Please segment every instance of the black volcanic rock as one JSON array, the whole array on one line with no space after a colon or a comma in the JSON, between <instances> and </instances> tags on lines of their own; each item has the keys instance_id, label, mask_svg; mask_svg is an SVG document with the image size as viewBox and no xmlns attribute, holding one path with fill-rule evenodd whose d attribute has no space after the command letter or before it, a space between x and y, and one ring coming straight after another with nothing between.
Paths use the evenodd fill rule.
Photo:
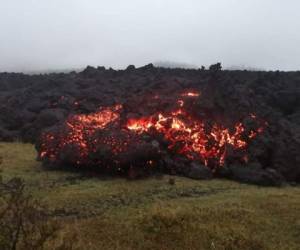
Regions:
<instances>
[{"instance_id":1,"label":"black volcanic rock","mask_svg":"<svg viewBox=\"0 0 300 250\"><path fill-rule=\"evenodd\" d=\"M50 127L64 120L66 116L67 115L66 110L60 109L45 109L41 111L34 122L34 126L38 128L45 128Z\"/></svg>"},{"instance_id":2,"label":"black volcanic rock","mask_svg":"<svg viewBox=\"0 0 300 250\"><path fill-rule=\"evenodd\" d=\"M274 169L266 169L258 168L254 166L240 166L236 165L230 167L230 174L229 178L235 180L247 183L260 185L267 186L281 186L283 183L284 178Z\"/></svg>"},{"instance_id":3,"label":"black volcanic rock","mask_svg":"<svg viewBox=\"0 0 300 250\"><path fill-rule=\"evenodd\" d=\"M253 140L249 148L250 167L238 169L232 166L240 164L233 155L229 160L229 165L223 169L223 176L247 182L265 184L279 184L275 181L283 176L284 180L300 182L300 72L271 72L227 71L221 70L220 65L216 64L208 70L193 70L157 68L150 64L139 68L130 65L126 70L106 69L102 67L96 68L89 66L80 73L33 75L10 73L0 73L0 140L4 141L21 140L28 142L36 142L43 130L60 125L68 115L94 112L100 107L111 106L115 104L122 104L128 117L136 117L145 116L161 110L167 111L172 109L177 101L173 96L178 95L185 90L195 90L201 93L199 98L185 100L186 109L193 115L202 118L208 118L228 126L232 125L233 121L243 121L247 130L252 130L253 124L244 117L253 113L267 121L268 126L262 135ZM179 160L168 160L167 155L160 161L167 166L175 166L173 170L179 174L189 175L190 163ZM261 169L251 167L251 162L257 162L261 165ZM202 173L197 167L192 176L200 176Z\"/></svg>"},{"instance_id":4,"label":"black volcanic rock","mask_svg":"<svg viewBox=\"0 0 300 250\"><path fill-rule=\"evenodd\" d=\"M213 177L212 171L208 168L203 165L194 163L193 164L192 162L191 167L187 175L189 177L193 179L201 180L202 179L212 179Z\"/></svg>"}]
</instances>

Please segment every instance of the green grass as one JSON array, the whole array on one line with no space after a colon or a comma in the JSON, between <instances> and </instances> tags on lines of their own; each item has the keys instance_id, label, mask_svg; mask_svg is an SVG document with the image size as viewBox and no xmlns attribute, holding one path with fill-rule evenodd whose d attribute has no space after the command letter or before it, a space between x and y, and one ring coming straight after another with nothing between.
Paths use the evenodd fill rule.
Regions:
<instances>
[{"instance_id":1,"label":"green grass","mask_svg":"<svg viewBox=\"0 0 300 250\"><path fill-rule=\"evenodd\" d=\"M9 143L0 143L0 154L3 158L2 169L3 178L21 177L26 181L28 192L48 205L56 216L64 222L66 232L75 230L78 235L78 248L83 249L253 249L300 249L300 187L265 188L223 180L197 181L179 177L175 177L175 185L168 184L169 176L133 181L117 178L115 179L88 177L77 172L57 171L44 169L39 162L35 162L36 154L33 146L29 144Z\"/></svg>"}]
</instances>

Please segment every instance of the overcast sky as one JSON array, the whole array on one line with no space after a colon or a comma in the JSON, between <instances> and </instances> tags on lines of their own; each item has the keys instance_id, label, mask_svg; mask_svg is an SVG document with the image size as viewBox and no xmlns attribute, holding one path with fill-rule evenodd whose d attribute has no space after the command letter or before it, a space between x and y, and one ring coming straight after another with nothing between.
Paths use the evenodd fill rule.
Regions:
<instances>
[{"instance_id":1,"label":"overcast sky","mask_svg":"<svg viewBox=\"0 0 300 250\"><path fill-rule=\"evenodd\" d=\"M130 64L138 66L157 61L170 61L181 62L199 66L212 64L220 61L226 67L243 65L256 68L269 69L293 70L300 69L300 0L294 0L0 0L0 71L26 71L79 68L87 65L123 68Z\"/></svg>"}]
</instances>

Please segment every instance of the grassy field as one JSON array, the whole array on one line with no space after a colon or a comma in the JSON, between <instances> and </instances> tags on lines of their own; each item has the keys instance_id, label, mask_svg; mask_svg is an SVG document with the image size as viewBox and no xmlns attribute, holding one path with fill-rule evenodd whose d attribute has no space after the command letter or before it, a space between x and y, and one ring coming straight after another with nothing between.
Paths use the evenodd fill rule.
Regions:
<instances>
[{"instance_id":1,"label":"grassy field","mask_svg":"<svg viewBox=\"0 0 300 250\"><path fill-rule=\"evenodd\" d=\"M168 183L169 176L133 181L95 177L90 177L79 173L49 170L44 169L39 162L35 162L36 154L33 146L29 144L9 143L0 143L0 156L3 157L2 175L5 180L17 176L23 178L27 185L27 190L36 198L47 204L52 210L54 215L59 217L64 223L66 233L76 230L78 242L75 244L81 249L202 249L300 249L300 187L266 188L222 180L204 181L196 181L175 176L175 186Z\"/></svg>"}]
</instances>

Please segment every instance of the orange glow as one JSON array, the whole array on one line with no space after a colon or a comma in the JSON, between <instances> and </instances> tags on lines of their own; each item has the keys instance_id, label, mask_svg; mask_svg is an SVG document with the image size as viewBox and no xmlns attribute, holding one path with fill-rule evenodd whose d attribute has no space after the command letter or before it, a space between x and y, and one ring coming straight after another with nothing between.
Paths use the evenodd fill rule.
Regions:
<instances>
[{"instance_id":1,"label":"orange glow","mask_svg":"<svg viewBox=\"0 0 300 250\"><path fill-rule=\"evenodd\" d=\"M182 100L178 100L178 103L180 107L183 107L184 105L184 101Z\"/></svg>"},{"instance_id":2,"label":"orange glow","mask_svg":"<svg viewBox=\"0 0 300 250\"><path fill-rule=\"evenodd\" d=\"M228 129L216 124L212 126L209 133L207 133L207 129L204 122L192 119L183 113L185 112L174 112L169 115L165 115L161 114L152 116L147 118L142 118L129 121L127 125L128 129L140 134L149 132L151 128L164 135L165 138L170 142L169 149L176 149L177 153L183 154L190 159L201 160L206 165L212 161L221 166L224 165L226 157L226 148L231 147L237 150L242 150L247 147L249 139L253 139L258 133L262 132L262 129L254 133L253 131L244 139L244 134L245 130L242 123L237 123L234 127L234 132L230 133Z\"/></svg>"},{"instance_id":3,"label":"orange glow","mask_svg":"<svg viewBox=\"0 0 300 250\"><path fill-rule=\"evenodd\" d=\"M189 97L199 97L200 95L200 93L199 92L195 92L191 91L189 92L183 93L182 96Z\"/></svg>"},{"instance_id":4,"label":"orange glow","mask_svg":"<svg viewBox=\"0 0 300 250\"><path fill-rule=\"evenodd\" d=\"M87 115L83 114L79 115L74 115L68 118L65 123L66 127L65 134L59 138L59 142L55 148L47 147L51 142L58 138L53 135L49 134L44 134L44 138L42 145L42 150L39 157L43 158L47 157L51 159L56 159L58 154L64 147L68 145L72 145L78 147L79 151L78 159L75 163L80 164L83 159L88 156L90 148L89 147L88 137L93 134L96 130L103 129L109 124L119 119L119 112L123 106L117 104L115 107L103 109L98 112Z\"/></svg>"},{"instance_id":5,"label":"orange glow","mask_svg":"<svg viewBox=\"0 0 300 250\"><path fill-rule=\"evenodd\" d=\"M109 145L111 149L111 153L116 155L127 150L128 146L134 137L141 141L144 133L154 137L158 135L167 142L165 148L175 154L180 154L191 160L196 160L201 162L207 166L213 168L223 166L230 152L239 152L240 161L248 162L247 150L250 141L262 133L267 125L266 121L262 125L255 114L250 114L249 118L257 122L256 129L247 130L242 122L238 122L231 127L227 128L217 123L212 123L192 116L183 108L185 99L177 99L177 108L167 112L158 112L148 116L134 119L123 120L119 117L123 110L121 105L101 109L97 112L88 115L82 114L70 116L65 122L64 126L61 131L52 133L44 133L42 140L41 149L39 155L42 159L57 160L59 157L60 152L68 151L68 147L75 147L78 154L73 161L76 164L86 164L90 153L93 152L98 152L99 146ZM201 95L197 92L186 92L181 96L192 97L196 97ZM118 138L115 133L109 130L111 127L122 132L122 138ZM101 137L102 129L111 132ZM152 166L153 160L149 159L148 163Z\"/></svg>"}]
</instances>

